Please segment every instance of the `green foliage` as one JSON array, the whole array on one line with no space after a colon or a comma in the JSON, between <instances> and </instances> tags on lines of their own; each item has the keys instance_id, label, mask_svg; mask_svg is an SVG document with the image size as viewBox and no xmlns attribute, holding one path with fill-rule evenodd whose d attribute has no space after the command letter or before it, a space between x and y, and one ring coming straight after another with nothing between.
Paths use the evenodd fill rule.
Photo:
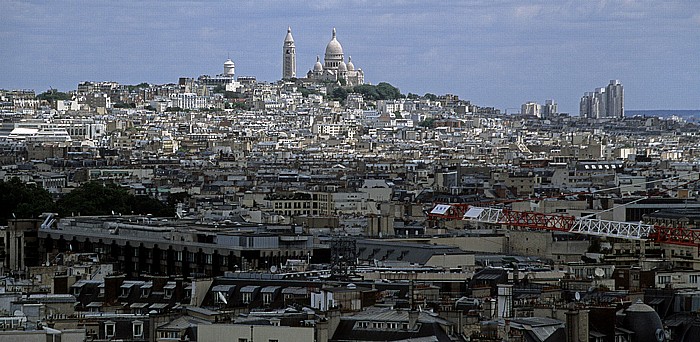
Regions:
<instances>
[{"instance_id":1,"label":"green foliage","mask_svg":"<svg viewBox=\"0 0 700 342\"><path fill-rule=\"evenodd\" d=\"M301 93L303 97L307 97L311 94L319 94L319 92L315 90L309 89L304 87L300 87L296 89Z\"/></svg>"},{"instance_id":2,"label":"green foliage","mask_svg":"<svg viewBox=\"0 0 700 342\"><path fill-rule=\"evenodd\" d=\"M136 108L136 104L134 103L128 103L118 102L113 105L113 108Z\"/></svg>"},{"instance_id":3,"label":"green foliage","mask_svg":"<svg viewBox=\"0 0 700 342\"><path fill-rule=\"evenodd\" d=\"M339 101L342 103L344 103L348 95L348 91L345 88L341 87L337 87L333 89L329 95L330 99Z\"/></svg>"},{"instance_id":4,"label":"green foliage","mask_svg":"<svg viewBox=\"0 0 700 342\"><path fill-rule=\"evenodd\" d=\"M401 98L403 96L399 89L386 82L381 82L375 86L373 85L365 84L356 86L352 89L354 93L362 94L365 99L374 101L379 100L392 100Z\"/></svg>"},{"instance_id":5,"label":"green foliage","mask_svg":"<svg viewBox=\"0 0 700 342\"><path fill-rule=\"evenodd\" d=\"M414 99L419 99L420 97L419 95L412 93L409 92L407 95L407 98L409 99L416 100Z\"/></svg>"},{"instance_id":6,"label":"green foliage","mask_svg":"<svg viewBox=\"0 0 700 342\"><path fill-rule=\"evenodd\" d=\"M146 89L150 87L150 84L146 83L147 82L143 82L136 85L128 85L127 88L129 92L133 92L134 90L141 89Z\"/></svg>"},{"instance_id":7,"label":"green foliage","mask_svg":"<svg viewBox=\"0 0 700 342\"><path fill-rule=\"evenodd\" d=\"M431 101L437 101L438 97L437 95L430 93L426 93L423 97Z\"/></svg>"},{"instance_id":8,"label":"green foliage","mask_svg":"<svg viewBox=\"0 0 700 342\"><path fill-rule=\"evenodd\" d=\"M168 112L175 112L190 111L188 110L183 110L182 108L178 107L167 107L165 111Z\"/></svg>"},{"instance_id":9,"label":"green foliage","mask_svg":"<svg viewBox=\"0 0 700 342\"><path fill-rule=\"evenodd\" d=\"M15 177L6 182L0 180L0 225L6 225L8 220L13 218L13 213L15 218L35 218L44 212L52 212L56 210L50 193L44 189L35 184L26 184Z\"/></svg>"},{"instance_id":10,"label":"green foliage","mask_svg":"<svg viewBox=\"0 0 700 342\"><path fill-rule=\"evenodd\" d=\"M435 127L435 119L431 118L428 118L422 121L418 124L420 127L433 128Z\"/></svg>"},{"instance_id":11,"label":"green foliage","mask_svg":"<svg viewBox=\"0 0 700 342\"><path fill-rule=\"evenodd\" d=\"M226 90L225 86L221 85L217 85L217 86L213 88L212 92L215 93L223 94L227 91Z\"/></svg>"},{"instance_id":12,"label":"green foliage","mask_svg":"<svg viewBox=\"0 0 700 342\"><path fill-rule=\"evenodd\" d=\"M244 102L229 102L225 103L225 109L231 109L250 110L251 108L251 106Z\"/></svg>"},{"instance_id":13,"label":"green foliage","mask_svg":"<svg viewBox=\"0 0 700 342\"><path fill-rule=\"evenodd\" d=\"M230 99L237 99L244 98L244 95L240 93L231 91L224 91L223 93L225 98Z\"/></svg>"},{"instance_id":14,"label":"green foliage","mask_svg":"<svg viewBox=\"0 0 700 342\"><path fill-rule=\"evenodd\" d=\"M54 89L50 89L45 92L38 95L37 94L37 99L43 101L50 101L48 102L59 100L70 100L73 98L70 94L58 91Z\"/></svg>"},{"instance_id":15,"label":"green foliage","mask_svg":"<svg viewBox=\"0 0 700 342\"><path fill-rule=\"evenodd\" d=\"M127 214L152 214L156 216L173 216L175 211L156 199L146 196L135 196L131 194L125 189L114 183L110 183L88 182L75 189L64 197L58 200L57 205L58 211L60 216L83 215L107 215L113 212Z\"/></svg>"}]
</instances>

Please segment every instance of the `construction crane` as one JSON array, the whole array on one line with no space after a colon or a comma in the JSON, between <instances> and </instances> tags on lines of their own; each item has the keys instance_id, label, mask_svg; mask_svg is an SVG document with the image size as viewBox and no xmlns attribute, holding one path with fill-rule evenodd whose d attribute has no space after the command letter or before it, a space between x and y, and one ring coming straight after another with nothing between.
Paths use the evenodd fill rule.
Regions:
<instances>
[{"instance_id":1,"label":"construction crane","mask_svg":"<svg viewBox=\"0 0 700 342\"><path fill-rule=\"evenodd\" d=\"M630 240L652 241L660 243L700 247L700 230L637 223L612 221L588 218L579 218L573 216L516 211L503 208L496 208L471 206L464 212L463 219L468 221L493 224L501 224L506 226L574 233L579 234L600 236Z\"/></svg>"},{"instance_id":2,"label":"construction crane","mask_svg":"<svg viewBox=\"0 0 700 342\"><path fill-rule=\"evenodd\" d=\"M700 230L686 228L655 225L640 223L611 221L592 218L588 216L582 217L534 212L515 211L502 207L510 203L557 198L565 195L540 197L535 199L519 199L502 201L498 207L482 206L476 206L462 203L448 204L436 204L428 214L429 219L462 220L484 223L497 224L513 227L555 231L642 241L652 241L660 243L700 247ZM592 191L572 193L566 195L591 195L624 187L629 185L622 185L616 187ZM663 179L644 182L648 184L677 179L683 176L675 176ZM665 191L699 182L700 178L685 182ZM646 196L620 206L625 206L648 198L651 196ZM684 176L700 174L696 171ZM611 208L603 211L608 211L615 208Z\"/></svg>"}]
</instances>

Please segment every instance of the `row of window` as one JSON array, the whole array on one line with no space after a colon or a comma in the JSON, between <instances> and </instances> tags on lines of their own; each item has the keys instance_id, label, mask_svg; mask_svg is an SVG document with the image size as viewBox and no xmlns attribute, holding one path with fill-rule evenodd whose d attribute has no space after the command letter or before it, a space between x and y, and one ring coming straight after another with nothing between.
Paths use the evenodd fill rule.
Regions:
<instances>
[{"instance_id":1,"label":"row of window","mask_svg":"<svg viewBox=\"0 0 700 342\"><path fill-rule=\"evenodd\" d=\"M355 325L359 328L366 329L381 329L398 330L399 328L403 330L409 330L409 323L403 322L404 323L394 322L376 322L360 321Z\"/></svg>"},{"instance_id":2,"label":"row of window","mask_svg":"<svg viewBox=\"0 0 700 342\"><path fill-rule=\"evenodd\" d=\"M670 275L659 275L658 278L658 284L670 284L672 280L672 276ZM700 275L689 275L688 280L689 283L696 284L700 283Z\"/></svg>"}]
</instances>

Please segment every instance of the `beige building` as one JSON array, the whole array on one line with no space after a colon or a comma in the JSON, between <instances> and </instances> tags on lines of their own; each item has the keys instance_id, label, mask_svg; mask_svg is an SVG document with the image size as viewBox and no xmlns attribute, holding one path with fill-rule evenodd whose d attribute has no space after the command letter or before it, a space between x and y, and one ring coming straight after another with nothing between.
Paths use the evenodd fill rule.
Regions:
<instances>
[{"instance_id":1,"label":"beige building","mask_svg":"<svg viewBox=\"0 0 700 342\"><path fill-rule=\"evenodd\" d=\"M313 326L309 327L293 327L274 325L223 324L204 324L197 327L197 341L204 342L232 341L243 342L251 342L255 341L270 342L315 342L315 329Z\"/></svg>"}]
</instances>

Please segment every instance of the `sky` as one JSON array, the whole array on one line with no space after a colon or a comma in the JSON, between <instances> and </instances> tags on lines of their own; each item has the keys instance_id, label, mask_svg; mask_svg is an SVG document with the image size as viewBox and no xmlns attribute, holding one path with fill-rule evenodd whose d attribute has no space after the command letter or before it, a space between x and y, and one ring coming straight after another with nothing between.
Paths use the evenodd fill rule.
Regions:
<instances>
[{"instance_id":1,"label":"sky","mask_svg":"<svg viewBox=\"0 0 700 342\"><path fill-rule=\"evenodd\" d=\"M114 81L125 84L177 82L178 78L220 74L228 56L236 63L236 76L256 76L258 80L275 81L281 78L282 43L288 26L292 28L297 54L297 75L302 76L313 67L317 54L322 57L334 26L346 57L352 56L355 66L364 70L366 83L389 82L405 93L454 94L477 105L495 107L513 113L526 101L556 100L560 111L578 114L578 104L583 93L608 84L611 79L620 79L625 89L625 109L700 109L700 1L624 0L555 1L515 0L413 1L409 0L237 1L69 1L24 1L0 0L0 89L74 90L80 81Z\"/></svg>"}]
</instances>

